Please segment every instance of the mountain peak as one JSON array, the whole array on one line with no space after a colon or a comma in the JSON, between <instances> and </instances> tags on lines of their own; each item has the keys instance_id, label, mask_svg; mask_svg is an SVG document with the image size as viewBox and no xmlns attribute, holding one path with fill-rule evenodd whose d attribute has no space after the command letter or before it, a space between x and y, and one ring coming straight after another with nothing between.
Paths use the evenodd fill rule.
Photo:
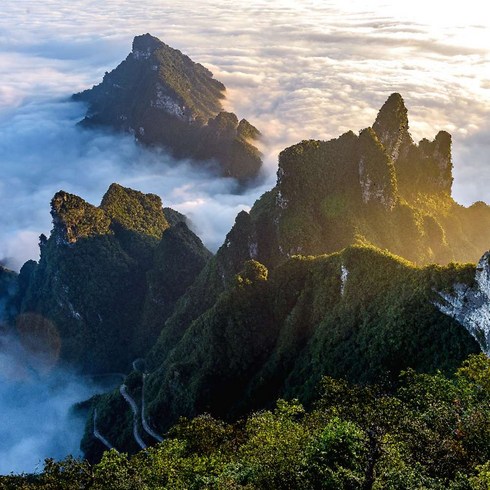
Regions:
<instances>
[{"instance_id":1,"label":"mountain peak","mask_svg":"<svg viewBox=\"0 0 490 490\"><path fill-rule=\"evenodd\" d=\"M57 243L66 245L75 243L82 238L86 238L97 235L101 235L110 233L110 218L108 218L104 211L88 203L78 196L62 191L58 191L54 196L51 202L51 213L53 220L53 229L52 233L55 237Z\"/></svg>"},{"instance_id":2,"label":"mountain peak","mask_svg":"<svg viewBox=\"0 0 490 490\"><path fill-rule=\"evenodd\" d=\"M65 245L77 243L78 239L110 234L116 231L124 230L159 239L169 226L165 218L160 197L153 194L147 194L113 183L106 192L99 207L93 205L75 195L62 191L56 193L51 202L51 214L53 218L53 234L56 238L56 243Z\"/></svg>"},{"instance_id":3,"label":"mountain peak","mask_svg":"<svg viewBox=\"0 0 490 490\"><path fill-rule=\"evenodd\" d=\"M172 48L148 33L134 38L131 52L119 66L105 75L100 84L73 96L75 100L88 102L88 110L82 125L90 127L105 126L134 135L135 139L141 143L153 147L164 147L178 158L190 158L209 167L209 161L217 162L217 169L224 176L231 176L244 183L257 177L261 166L261 153L252 143L261 133L243 119L241 123L235 114L223 112L222 101L226 87L212 76L212 72L176 49Z\"/></svg>"},{"instance_id":4,"label":"mountain peak","mask_svg":"<svg viewBox=\"0 0 490 490\"><path fill-rule=\"evenodd\" d=\"M118 228L135 232L145 235L161 238L162 234L169 226L166 220L163 212L161 198L154 194L147 194L113 183L105 194L100 207L110 218L113 226Z\"/></svg>"},{"instance_id":5,"label":"mountain peak","mask_svg":"<svg viewBox=\"0 0 490 490\"><path fill-rule=\"evenodd\" d=\"M135 36L133 41L132 48L132 52L135 59L148 59L153 53L157 48L167 47L164 43L157 38L147 33L146 34Z\"/></svg>"},{"instance_id":6,"label":"mountain peak","mask_svg":"<svg viewBox=\"0 0 490 490\"><path fill-rule=\"evenodd\" d=\"M408 130L408 112L403 98L400 94L395 92L390 95L384 103L379 111L375 122L373 126L375 130L377 126L386 124L392 121L394 121L401 125L405 125Z\"/></svg>"},{"instance_id":7,"label":"mountain peak","mask_svg":"<svg viewBox=\"0 0 490 490\"><path fill-rule=\"evenodd\" d=\"M408 131L407 109L400 94L394 93L388 99L379 112L373 127L362 130L357 137L352 131L329 141L306 140L285 149L280 153L277 184L272 191L263 195L250 211L248 219L235 223L234 232L239 240L226 240L226 246L218 254L223 264L238 264L239 260L255 259L269 267L275 266L294 254L313 255L336 252L354 243L369 243L419 264L434 262L446 263L452 260L473 261L488 247L490 214L486 205L465 209L451 198L452 170L450 134L441 130L434 139L424 139L418 145L413 142ZM253 244L248 250L243 244Z\"/></svg>"},{"instance_id":8,"label":"mountain peak","mask_svg":"<svg viewBox=\"0 0 490 490\"><path fill-rule=\"evenodd\" d=\"M378 138L385 148L388 154L395 163L404 148L408 147L413 142L408 130L409 126L407 111L403 98L399 93L392 93L383 105L378 113L375 123L373 124L373 128Z\"/></svg>"}]
</instances>

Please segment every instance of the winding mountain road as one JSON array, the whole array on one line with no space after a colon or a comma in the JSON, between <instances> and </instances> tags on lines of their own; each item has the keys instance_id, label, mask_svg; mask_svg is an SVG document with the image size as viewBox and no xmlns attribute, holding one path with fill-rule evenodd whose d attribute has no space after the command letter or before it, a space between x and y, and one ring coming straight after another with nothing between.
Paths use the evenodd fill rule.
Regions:
<instances>
[{"instance_id":1,"label":"winding mountain road","mask_svg":"<svg viewBox=\"0 0 490 490\"><path fill-rule=\"evenodd\" d=\"M104 437L101 435L96 426L97 413L97 409L95 407L93 417L93 434L95 438L96 438L106 446L109 450L114 449L115 449L113 445Z\"/></svg>"},{"instance_id":2,"label":"winding mountain road","mask_svg":"<svg viewBox=\"0 0 490 490\"><path fill-rule=\"evenodd\" d=\"M138 407L135 401L129 394L127 391L127 387L124 383L120 387L120 392L123 397L130 406L133 413L133 434L134 438L137 443L142 449L146 449L147 446L141 437L139 433L138 426L139 412Z\"/></svg>"},{"instance_id":3,"label":"winding mountain road","mask_svg":"<svg viewBox=\"0 0 490 490\"><path fill-rule=\"evenodd\" d=\"M147 373L142 372L142 378L141 411L139 409L138 405L132 396L128 392L127 387L124 383L126 376L124 373L107 373L94 376L115 376L122 377L123 381L119 388L120 394L129 405L133 413L133 436L136 442L142 449L146 449L148 447L140 435L138 426L140 413L141 415L141 424L145 432L154 439L159 442L163 442L164 438L154 431L145 417L145 381ZM94 408L93 427L93 435L109 449L115 449L113 445L103 436L101 435L96 426L97 410ZM138 368L137 360L132 363L133 370L141 372Z\"/></svg>"}]
</instances>

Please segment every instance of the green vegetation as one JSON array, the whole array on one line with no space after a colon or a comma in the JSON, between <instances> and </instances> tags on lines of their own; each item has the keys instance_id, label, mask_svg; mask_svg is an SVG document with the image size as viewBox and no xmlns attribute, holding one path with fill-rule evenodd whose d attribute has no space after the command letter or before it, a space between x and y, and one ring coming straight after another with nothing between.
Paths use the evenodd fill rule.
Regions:
<instances>
[{"instance_id":1,"label":"green vegetation","mask_svg":"<svg viewBox=\"0 0 490 490\"><path fill-rule=\"evenodd\" d=\"M139 322L140 326L135 334L135 343L140 346L140 352L146 353L158 337L167 318L172 314L178 301L194 282L201 271L212 256L199 239L187 226L184 222L178 222L164 233L160 242L154 251L153 258L153 265L146 275L147 292L141 318Z\"/></svg>"},{"instance_id":2,"label":"green vegetation","mask_svg":"<svg viewBox=\"0 0 490 490\"><path fill-rule=\"evenodd\" d=\"M68 243L74 243L80 239L101 235L111 234L110 225L111 221L109 216L101 209L91 205L79 197L62 191L56 193L51 202L51 213L53 217L54 231L58 233L59 239Z\"/></svg>"},{"instance_id":3,"label":"green vegetation","mask_svg":"<svg viewBox=\"0 0 490 490\"><path fill-rule=\"evenodd\" d=\"M434 372L438 369L450 374L469 354L479 352L477 343L464 328L438 310L433 304L438 298L436 291L450 290L455 283L472 284L475 272L475 265L428 266L420 268L405 260L369 246L356 246L328 256L310 257L296 256L279 266L269 270L257 261L246 262L242 270L210 306L200 305L203 311L190 310L183 296L177 304L176 310L163 327L158 341L147 357L146 407L148 415L159 432L164 432L183 415L192 417L205 411L230 421L252 410L268 406L278 397L297 398L307 405L316 397L316 387L323 376L346 377L349 381L370 383L383 379L395 380L400 371L412 368L425 372ZM116 425L100 416L98 423L101 432L110 436L122 431L123 422ZM119 409L112 397L103 397L97 402L98 412L117 413ZM82 448L90 458L96 458L97 443L90 437L86 438ZM133 436L126 430L127 437L119 447L130 448ZM90 420L85 433L91 435ZM213 259L206 268L217 263ZM348 273L342 279L343 269Z\"/></svg>"},{"instance_id":4,"label":"green vegetation","mask_svg":"<svg viewBox=\"0 0 490 490\"><path fill-rule=\"evenodd\" d=\"M220 99L224 98L225 86L213 78L213 74L199 63L195 63L187 56L163 43L156 38L147 34L143 36L137 36L133 43L133 50L144 49L150 45L156 63L158 67L158 78L164 85L169 94L177 96L187 111L204 122L221 110Z\"/></svg>"},{"instance_id":5,"label":"green vegetation","mask_svg":"<svg viewBox=\"0 0 490 490\"><path fill-rule=\"evenodd\" d=\"M90 105L82 125L89 126L103 125L134 134L138 141L151 146L167 147L177 158L191 158L197 161L210 160L219 162L218 170L222 175L234 177L241 183L245 183L257 177L262 163L261 154L252 142L260 137L260 132L245 120L239 122L235 114L222 111L222 101L225 89L224 85L215 79L210 71L177 50L170 47L148 33L134 38L132 53L115 69L106 75L99 85L73 96L75 100L85 101Z\"/></svg>"},{"instance_id":6,"label":"green vegetation","mask_svg":"<svg viewBox=\"0 0 490 490\"><path fill-rule=\"evenodd\" d=\"M354 490L374 489L482 490L490 487L490 360L483 355L469 357L450 379L439 372L431 375L405 371L392 383L357 385L329 377L322 379L318 399L308 411L296 400L278 400L274 409L255 412L231 425L207 415L181 420L169 430L164 441L131 457L113 450L105 452L100 462L94 465L70 457L60 462L47 460L41 474L0 477L0 485L6 489L156 489L250 489Z\"/></svg>"},{"instance_id":7,"label":"green vegetation","mask_svg":"<svg viewBox=\"0 0 490 490\"><path fill-rule=\"evenodd\" d=\"M38 265L29 261L22 269L18 279L19 291L10 303L21 315L32 314L43 324L42 317L56 332L60 345L52 362L67 361L82 371L91 373L127 371L135 357L141 356L158 336L162 324L170 313L175 303L199 273L210 255L197 237L183 223L169 229L159 197L112 184L104 196L100 207L92 206L76 196L59 191L52 200L53 229L49 239L41 237L41 258ZM37 335L43 341L41 332L24 335L33 342L32 335Z\"/></svg>"},{"instance_id":8,"label":"green vegetation","mask_svg":"<svg viewBox=\"0 0 490 490\"><path fill-rule=\"evenodd\" d=\"M163 233L169 226L165 217L162 211L162 203L160 197L152 194L144 194L138 191L133 190L114 183L108 189L101 202L100 209L106 212L111 221L112 227L127 230L161 239Z\"/></svg>"}]
</instances>

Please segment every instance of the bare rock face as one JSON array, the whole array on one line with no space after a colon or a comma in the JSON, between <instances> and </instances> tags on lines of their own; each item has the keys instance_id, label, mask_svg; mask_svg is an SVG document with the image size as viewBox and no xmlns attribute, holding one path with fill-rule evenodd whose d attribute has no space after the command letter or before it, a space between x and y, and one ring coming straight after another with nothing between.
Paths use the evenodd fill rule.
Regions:
<instances>
[{"instance_id":1,"label":"bare rock face","mask_svg":"<svg viewBox=\"0 0 490 490\"><path fill-rule=\"evenodd\" d=\"M409 126L407 111L404 101L401 95L397 93L392 93L380 110L373 126L373 129L381 143L385 148L388 155L394 163L399 158L400 154L406 152L409 146L413 145L413 141L408 130Z\"/></svg>"},{"instance_id":2,"label":"bare rock face","mask_svg":"<svg viewBox=\"0 0 490 490\"><path fill-rule=\"evenodd\" d=\"M455 284L453 292L449 293L445 292L439 292L442 301L434 303L441 312L453 318L466 328L477 341L485 354L490 355L490 251L484 254L477 265L474 284L470 286L463 284Z\"/></svg>"},{"instance_id":3,"label":"bare rock face","mask_svg":"<svg viewBox=\"0 0 490 490\"><path fill-rule=\"evenodd\" d=\"M365 204L372 202L376 202L388 209L393 209L397 199L397 189L395 171L392 160L388 155L372 129L367 129L361 132L359 139L360 148L359 167L359 179L362 195L362 199Z\"/></svg>"},{"instance_id":4,"label":"bare rock face","mask_svg":"<svg viewBox=\"0 0 490 490\"><path fill-rule=\"evenodd\" d=\"M81 125L88 127L106 126L115 130L133 134L137 141L148 146L164 147L178 158L191 158L194 162L209 166L210 161L215 162L221 175L232 177L243 183L250 181L257 177L262 164L260 151L254 146L254 140L258 139L260 132L243 118L240 122L235 114L224 112L222 105L225 88L208 69L149 34L134 37L132 51L118 67L106 74L100 84L73 96L74 99L88 103L87 114Z\"/></svg>"}]
</instances>

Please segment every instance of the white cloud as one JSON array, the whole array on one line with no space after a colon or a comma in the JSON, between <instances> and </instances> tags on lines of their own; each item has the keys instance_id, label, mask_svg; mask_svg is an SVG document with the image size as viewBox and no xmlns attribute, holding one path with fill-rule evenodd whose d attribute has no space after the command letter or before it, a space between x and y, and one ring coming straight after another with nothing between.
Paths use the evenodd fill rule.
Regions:
<instances>
[{"instance_id":1,"label":"white cloud","mask_svg":"<svg viewBox=\"0 0 490 490\"><path fill-rule=\"evenodd\" d=\"M14 339L0 335L0 412L2 416L0 427L0 474L41 471L45 457L63 458L66 454L80 455L79 445L84 429L84 420L71 411L71 407L76 403L87 399L94 394L104 392L109 386L98 386L86 379L68 372L57 371L44 375L34 370L29 362L29 357Z\"/></svg>"},{"instance_id":2,"label":"white cloud","mask_svg":"<svg viewBox=\"0 0 490 490\"><path fill-rule=\"evenodd\" d=\"M14 111L7 120L0 120L0 132L3 136L0 145L0 159L3 163L0 185L0 202L9 212L0 213L0 257L8 266L18 269L26 259L35 258L39 233L48 234L50 229L49 203L54 193L61 189L81 196L92 204L98 204L110 184L115 181L123 185L162 196L164 205L188 213L209 248L216 250L229 230L237 212L247 207L259 196L261 189L254 189L243 195L237 195L235 182L228 179L220 179L185 162L177 162L163 152L157 153L146 150L135 144L131 136L82 130L75 124L83 116L83 107L77 104L62 102L30 104Z\"/></svg>"}]
</instances>

